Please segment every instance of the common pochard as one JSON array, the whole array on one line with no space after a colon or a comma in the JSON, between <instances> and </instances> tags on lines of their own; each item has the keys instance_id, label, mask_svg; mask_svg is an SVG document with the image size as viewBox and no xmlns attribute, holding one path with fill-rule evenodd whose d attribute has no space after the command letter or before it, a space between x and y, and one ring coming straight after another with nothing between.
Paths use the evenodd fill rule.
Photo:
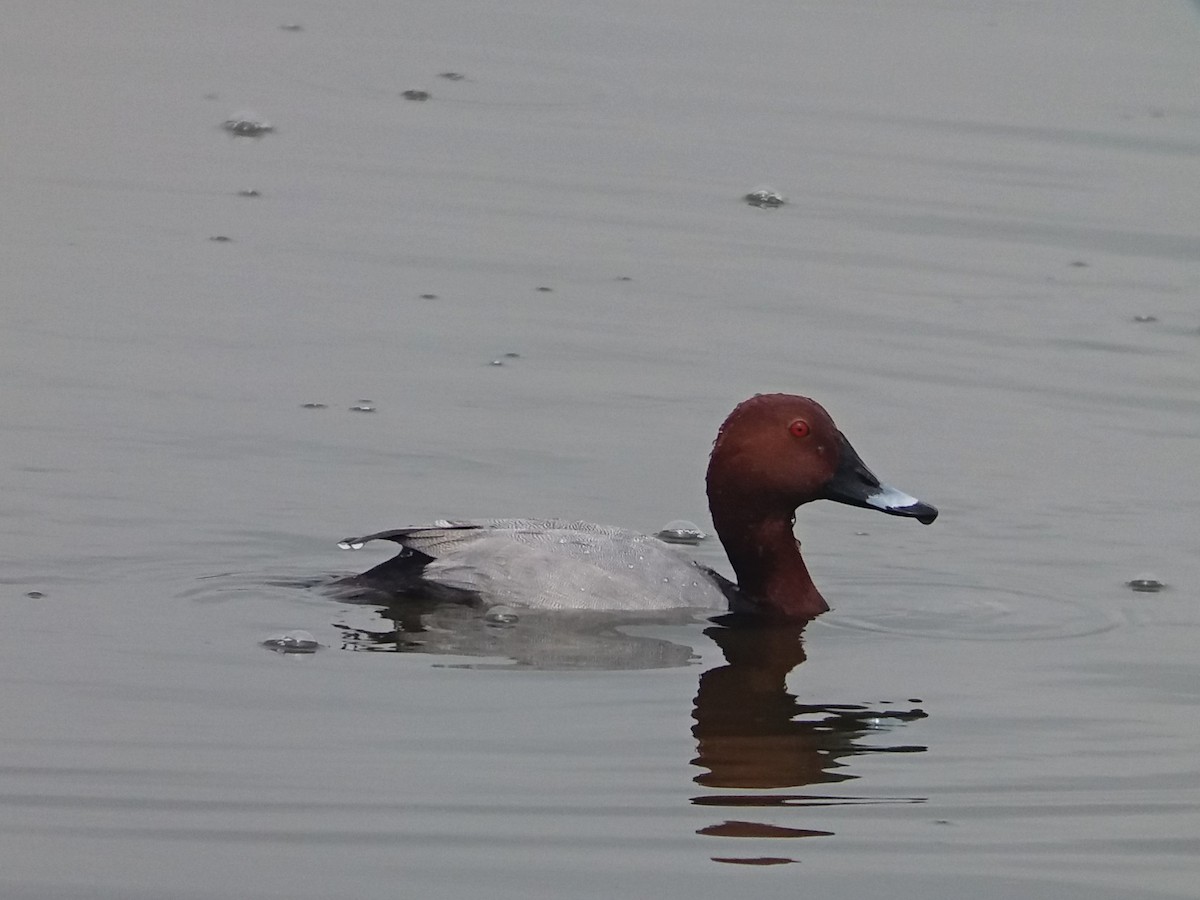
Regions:
<instances>
[{"instance_id":1,"label":"common pochard","mask_svg":"<svg viewBox=\"0 0 1200 900\"><path fill-rule=\"evenodd\" d=\"M521 607L604 610L723 609L791 618L811 618L830 608L810 578L793 531L796 507L821 498L931 523L939 512L932 506L878 481L821 405L809 398L785 394L756 395L738 405L721 426L711 452L706 481L712 521L738 580L736 584L659 539L624 529L552 519L439 520L429 525L401 528L344 540L340 546L356 549L370 541L385 540L400 544L400 554L341 584L395 597L418 596Z\"/></svg>"}]
</instances>

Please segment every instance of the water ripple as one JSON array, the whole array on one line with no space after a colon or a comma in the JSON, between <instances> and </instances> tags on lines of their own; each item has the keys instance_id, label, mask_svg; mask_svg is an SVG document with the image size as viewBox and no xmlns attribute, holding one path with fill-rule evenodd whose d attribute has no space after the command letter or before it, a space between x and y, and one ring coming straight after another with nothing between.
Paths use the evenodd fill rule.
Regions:
<instances>
[{"instance_id":1,"label":"water ripple","mask_svg":"<svg viewBox=\"0 0 1200 900\"><path fill-rule=\"evenodd\" d=\"M908 597L905 601L877 606L866 612L833 611L817 621L820 626L950 640L983 641L1053 640L1101 634L1119 627L1125 622L1119 615L1092 602L1009 588L982 588L976 585L946 583L930 585L924 595Z\"/></svg>"}]
</instances>

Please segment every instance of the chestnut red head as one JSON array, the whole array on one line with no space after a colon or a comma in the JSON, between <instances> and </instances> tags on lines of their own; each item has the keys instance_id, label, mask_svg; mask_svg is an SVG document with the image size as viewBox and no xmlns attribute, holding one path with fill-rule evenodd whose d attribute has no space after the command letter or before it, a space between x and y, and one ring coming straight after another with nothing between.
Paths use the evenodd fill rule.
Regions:
<instances>
[{"instance_id":1,"label":"chestnut red head","mask_svg":"<svg viewBox=\"0 0 1200 900\"><path fill-rule=\"evenodd\" d=\"M791 513L802 503L823 499L915 518L927 525L937 517L937 509L879 481L864 463L821 404L809 398L786 394L758 395L738 405L721 426L711 454L707 478L710 501L715 504L738 504L770 514Z\"/></svg>"}]
</instances>

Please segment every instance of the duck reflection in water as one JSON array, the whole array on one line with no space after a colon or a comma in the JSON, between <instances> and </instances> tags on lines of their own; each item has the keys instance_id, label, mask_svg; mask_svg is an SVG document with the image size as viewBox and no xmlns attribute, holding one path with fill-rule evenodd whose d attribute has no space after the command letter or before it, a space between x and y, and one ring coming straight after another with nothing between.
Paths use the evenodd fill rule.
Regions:
<instances>
[{"instance_id":1,"label":"duck reflection in water","mask_svg":"<svg viewBox=\"0 0 1200 900\"><path fill-rule=\"evenodd\" d=\"M591 670L610 671L682 667L696 662L696 653L689 643L627 632L627 628L639 626L694 627L695 615L686 610L640 614L579 610L507 610L501 616L467 605L404 600L383 608L367 606L348 607L340 624L342 649L461 656L480 660L461 664L473 668L520 668L546 670Z\"/></svg>"},{"instance_id":2,"label":"duck reflection in water","mask_svg":"<svg viewBox=\"0 0 1200 900\"><path fill-rule=\"evenodd\" d=\"M806 622L787 623L731 614L714 619L702 632L721 649L725 662L700 674L692 715L696 752L690 763L702 770L692 780L706 791L691 798L692 805L742 811L697 830L710 837L774 839L827 836L833 832L792 825L802 809L833 806L920 803L924 798L797 792L797 788L835 784L856 779L847 766L848 758L873 753L921 753L926 746L906 744L881 745L878 740L892 728L927 717L914 698L909 708L893 709L890 703L802 703L787 688L787 677L806 659L803 639ZM518 622L496 622L471 607L415 604L410 601L381 610L377 607L356 607L372 614L373 622L342 626L346 649L447 654L480 658L478 663L458 663L474 668L577 669L612 670L678 667L694 663L695 619L685 612L680 617L603 612L521 610ZM714 861L747 865L777 865L795 861L791 856L720 856L712 856ZM658 625L675 639L627 632L629 626Z\"/></svg>"},{"instance_id":3,"label":"duck reflection in water","mask_svg":"<svg viewBox=\"0 0 1200 900\"><path fill-rule=\"evenodd\" d=\"M878 709L856 704L802 704L786 687L787 674L804 661L803 623L785 626L725 617L723 623L707 628L704 632L721 648L727 664L701 674L693 713L697 755L692 763L704 770L693 779L698 785L716 790L692 798L697 806L745 809L770 809L923 802L923 798L879 798L811 793L779 793L779 789L838 783L859 777L844 771L846 758L863 754L924 752L926 747L918 745L880 746L861 742L865 735L877 736L889 726L927 717L923 709ZM736 819L727 819L699 830L700 834L718 837L789 838L827 836L833 832ZM793 862L784 856L749 857L712 857L719 862L765 865Z\"/></svg>"}]
</instances>

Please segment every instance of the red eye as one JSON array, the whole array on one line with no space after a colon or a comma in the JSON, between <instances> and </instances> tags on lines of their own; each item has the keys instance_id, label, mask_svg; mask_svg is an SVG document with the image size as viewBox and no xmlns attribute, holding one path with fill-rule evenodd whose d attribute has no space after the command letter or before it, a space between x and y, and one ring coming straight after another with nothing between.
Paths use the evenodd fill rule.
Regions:
<instances>
[{"instance_id":1,"label":"red eye","mask_svg":"<svg viewBox=\"0 0 1200 900\"><path fill-rule=\"evenodd\" d=\"M790 434L797 438L805 438L810 434L811 430L810 426L804 419L797 419L790 424L789 429Z\"/></svg>"}]
</instances>

